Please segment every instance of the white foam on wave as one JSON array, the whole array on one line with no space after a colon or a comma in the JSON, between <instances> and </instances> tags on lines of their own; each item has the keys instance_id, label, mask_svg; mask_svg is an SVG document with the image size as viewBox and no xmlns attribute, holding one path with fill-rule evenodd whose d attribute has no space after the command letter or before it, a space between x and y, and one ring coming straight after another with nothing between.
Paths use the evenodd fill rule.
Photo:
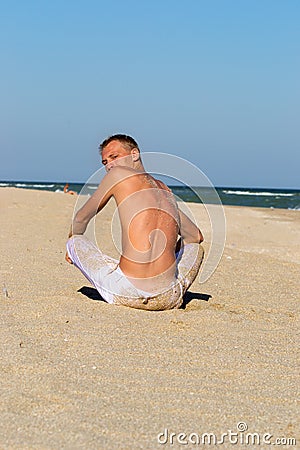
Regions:
<instances>
[{"instance_id":1,"label":"white foam on wave","mask_svg":"<svg viewBox=\"0 0 300 450\"><path fill-rule=\"evenodd\" d=\"M223 192L227 194L238 195L243 195L262 196L270 196L275 197L280 196L289 197L295 195L292 193L280 193L262 192L257 192L243 191L223 190Z\"/></svg>"},{"instance_id":2,"label":"white foam on wave","mask_svg":"<svg viewBox=\"0 0 300 450\"><path fill-rule=\"evenodd\" d=\"M9 183L0 183L0 187L5 187L9 186Z\"/></svg>"},{"instance_id":3,"label":"white foam on wave","mask_svg":"<svg viewBox=\"0 0 300 450\"><path fill-rule=\"evenodd\" d=\"M55 186L54 184L36 184L20 183L16 183L16 187L23 187L44 188L44 187L47 188L51 188Z\"/></svg>"}]
</instances>

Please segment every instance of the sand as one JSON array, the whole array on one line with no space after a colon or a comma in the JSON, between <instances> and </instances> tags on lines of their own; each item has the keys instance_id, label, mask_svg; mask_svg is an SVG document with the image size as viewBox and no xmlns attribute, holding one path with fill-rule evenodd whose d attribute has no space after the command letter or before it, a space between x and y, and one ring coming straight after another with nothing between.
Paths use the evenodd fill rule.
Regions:
<instances>
[{"instance_id":1,"label":"sand","mask_svg":"<svg viewBox=\"0 0 300 450\"><path fill-rule=\"evenodd\" d=\"M279 438L300 439L298 426L299 350L299 315L300 211L234 207L225 207L227 226L227 241L220 264L205 284L194 282L187 297L185 309L160 312L150 312L109 305L98 299L88 282L75 268L64 261L65 245L76 197L64 194L8 188L0 188L1 222L1 370L0 449L142 449L198 447L191 442L204 433L214 433L219 443L222 433L239 431L237 438L232 435L230 440L246 438L247 433L258 433L261 442L265 433L271 434L270 443ZM111 206L97 217L97 231L103 250L113 256L115 252L110 236ZM234 446L225 435L225 444L218 443L214 448L244 448L240 441ZM204 208L200 205L190 204L191 209L201 223ZM210 234L203 219L203 233ZM250 448L271 448L262 444Z\"/></svg>"}]
</instances>

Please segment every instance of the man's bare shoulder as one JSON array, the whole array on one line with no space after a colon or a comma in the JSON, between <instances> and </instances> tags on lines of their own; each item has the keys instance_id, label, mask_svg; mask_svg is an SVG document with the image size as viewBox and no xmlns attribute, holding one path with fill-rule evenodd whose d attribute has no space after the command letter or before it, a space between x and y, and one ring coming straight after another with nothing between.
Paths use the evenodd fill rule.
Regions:
<instances>
[{"instance_id":1,"label":"man's bare shoulder","mask_svg":"<svg viewBox=\"0 0 300 450\"><path fill-rule=\"evenodd\" d=\"M160 189L167 190L165 191L172 192L170 188L164 183L161 180L155 179L155 181Z\"/></svg>"},{"instance_id":2,"label":"man's bare shoulder","mask_svg":"<svg viewBox=\"0 0 300 450\"><path fill-rule=\"evenodd\" d=\"M100 183L97 190L98 194L102 198L109 198L116 195L121 191L133 190L138 189L139 184L137 179L137 175L141 175L143 173L134 169L122 166L116 166L109 170L104 177Z\"/></svg>"},{"instance_id":3,"label":"man's bare shoulder","mask_svg":"<svg viewBox=\"0 0 300 450\"><path fill-rule=\"evenodd\" d=\"M111 169L105 176L103 180L104 183L107 184L111 185L111 186L119 184L121 182L133 182L136 177L146 173L145 172L141 172L134 169L123 166L116 166Z\"/></svg>"}]
</instances>

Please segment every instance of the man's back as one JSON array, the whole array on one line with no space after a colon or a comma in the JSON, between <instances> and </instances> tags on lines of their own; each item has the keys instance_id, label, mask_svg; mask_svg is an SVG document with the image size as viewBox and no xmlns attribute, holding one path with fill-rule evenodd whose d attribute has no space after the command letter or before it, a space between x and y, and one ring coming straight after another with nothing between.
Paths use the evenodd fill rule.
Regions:
<instances>
[{"instance_id":1,"label":"man's back","mask_svg":"<svg viewBox=\"0 0 300 450\"><path fill-rule=\"evenodd\" d=\"M138 287L153 290L153 282L161 284L160 280L167 284L175 277L175 249L179 230L178 223L179 219L177 206L173 194L161 181L156 180L148 174L123 167L115 167L109 175L120 177L113 190L113 194L117 203L122 232L122 254L119 265L124 274Z\"/></svg>"}]
</instances>

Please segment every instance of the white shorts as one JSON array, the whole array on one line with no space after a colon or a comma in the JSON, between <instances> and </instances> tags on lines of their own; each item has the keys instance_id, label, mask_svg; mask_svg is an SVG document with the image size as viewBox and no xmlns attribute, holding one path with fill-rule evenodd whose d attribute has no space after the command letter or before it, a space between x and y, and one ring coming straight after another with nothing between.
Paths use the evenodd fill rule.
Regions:
<instances>
[{"instance_id":1,"label":"white shorts","mask_svg":"<svg viewBox=\"0 0 300 450\"><path fill-rule=\"evenodd\" d=\"M75 266L79 269L97 290L106 302L118 305L123 305L139 309L156 310L161 310L179 308L183 301L183 295L194 280L199 270L204 254L202 246L198 244L188 244L184 246L176 256L176 276L171 284L161 292L156 293L144 291L134 286L123 273L119 266L119 261L104 254L90 241L85 237L81 235L74 235L67 241L67 250L70 257Z\"/></svg>"}]
</instances>

